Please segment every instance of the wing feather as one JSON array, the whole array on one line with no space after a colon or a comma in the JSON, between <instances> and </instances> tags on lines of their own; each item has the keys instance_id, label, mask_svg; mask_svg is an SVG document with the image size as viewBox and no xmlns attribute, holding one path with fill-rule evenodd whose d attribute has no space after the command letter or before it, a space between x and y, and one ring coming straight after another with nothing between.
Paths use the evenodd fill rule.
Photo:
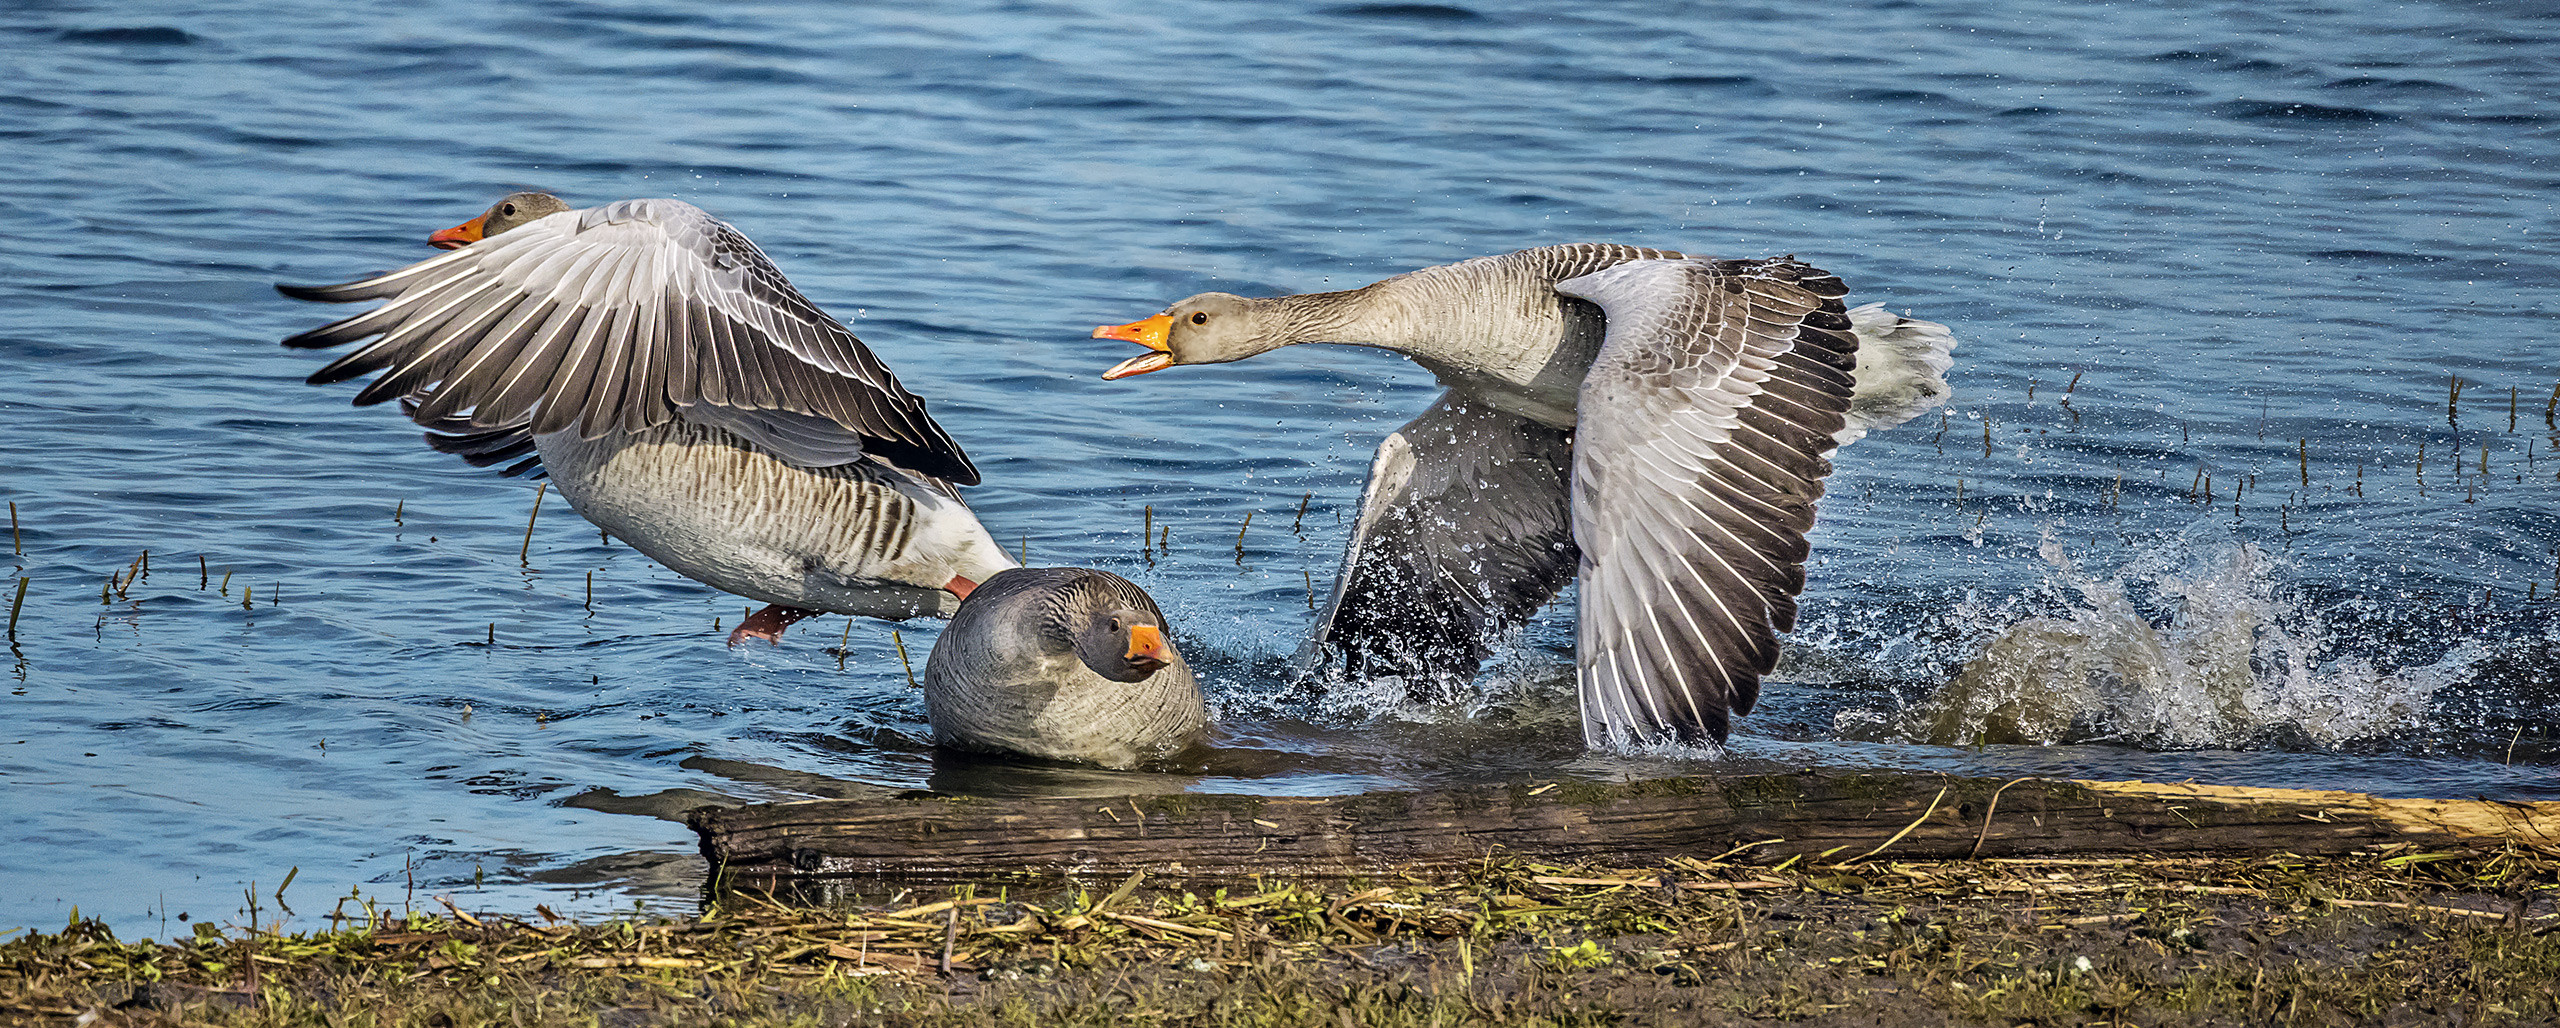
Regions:
<instances>
[{"instance_id":1,"label":"wing feather","mask_svg":"<svg viewBox=\"0 0 2560 1028\"><path fill-rule=\"evenodd\" d=\"M357 393L352 403L357 406L367 406L398 397L422 395L427 388L440 381L470 343L527 297L503 290L490 290L471 301L401 354L393 366Z\"/></svg>"},{"instance_id":2,"label":"wing feather","mask_svg":"<svg viewBox=\"0 0 2560 1028\"><path fill-rule=\"evenodd\" d=\"M437 290L408 317L373 342L313 373L306 381L312 384L330 384L383 370L399 362L419 339L428 335L466 308L470 302L496 288L496 283L462 282ZM287 345L336 345L339 340L309 344L296 342L304 336L286 340Z\"/></svg>"},{"instance_id":3,"label":"wing feather","mask_svg":"<svg viewBox=\"0 0 2560 1028\"><path fill-rule=\"evenodd\" d=\"M1548 425L1446 396L1380 444L1332 599L1317 622L1310 642L1324 661L1355 677L1400 677L1418 698L1442 698L1470 682L1498 639L1547 602L1569 577L1575 561L1568 510L1571 435Z\"/></svg>"},{"instance_id":4,"label":"wing feather","mask_svg":"<svg viewBox=\"0 0 2560 1028\"><path fill-rule=\"evenodd\" d=\"M477 404L470 422L477 427L487 428L528 419L549 385L547 378L534 374L532 369L556 367L576 338L583 325L593 313L591 308L561 302L489 392L489 398Z\"/></svg>"},{"instance_id":5,"label":"wing feather","mask_svg":"<svg viewBox=\"0 0 2560 1028\"><path fill-rule=\"evenodd\" d=\"M711 332L711 314L705 306L685 302L682 298L670 296L668 302L672 309L680 313L686 323L685 338L669 355L664 392L670 403L678 403L677 397L701 397L699 368L704 359L704 353L713 343Z\"/></svg>"},{"instance_id":6,"label":"wing feather","mask_svg":"<svg viewBox=\"0 0 2560 1028\"><path fill-rule=\"evenodd\" d=\"M1777 633L1793 627L1816 498L1852 392L1856 340L1838 298L1846 292L1835 277L1792 260L1728 261L1692 258L1633 261L1559 283L1557 292L1599 303L1607 315L1606 337L1582 388L1571 503L1583 588L1579 635L1586 738L1595 746L1724 739L1733 715L1748 712L1779 653Z\"/></svg>"},{"instance_id":7,"label":"wing feather","mask_svg":"<svg viewBox=\"0 0 2560 1028\"><path fill-rule=\"evenodd\" d=\"M528 296L461 353L439 388L411 416L413 420L447 419L458 412L454 405L467 396L488 395L495 380L500 379L553 314L555 303Z\"/></svg>"},{"instance_id":8,"label":"wing feather","mask_svg":"<svg viewBox=\"0 0 2560 1028\"><path fill-rule=\"evenodd\" d=\"M621 307L591 308L567 349L557 370L545 379L545 392L534 417L533 431L539 436L567 430L576 425L593 371L606 338L617 330L612 324L627 314Z\"/></svg>"},{"instance_id":9,"label":"wing feather","mask_svg":"<svg viewBox=\"0 0 2560 1028\"><path fill-rule=\"evenodd\" d=\"M734 228L679 200L634 200L552 215L402 269L333 287L277 287L289 296L337 302L388 299L379 308L288 338L296 347L328 347L373 340L311 376L316 384L380 373L357 397L360 404L414 398L419 416L444 428L467 424L473 432L521 423L538 433L574 429L587 438L662 424L697 404L726 407L743 416L785 418L795 433L838 432L846 441L816 445L811 452L866 452L903 468L957 484L976 484L979 476L967 456L867 346L799 293L763 253ZM822 431L801 415L835 427Z\"/></svg>"}]
</instances>

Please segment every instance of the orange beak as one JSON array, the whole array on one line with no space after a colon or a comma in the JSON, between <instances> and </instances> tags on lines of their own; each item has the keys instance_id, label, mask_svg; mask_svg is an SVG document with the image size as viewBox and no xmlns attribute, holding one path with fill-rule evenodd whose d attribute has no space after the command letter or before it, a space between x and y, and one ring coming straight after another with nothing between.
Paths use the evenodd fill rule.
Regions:
<instances>
[{"instance_id":1,"label":"orange beak","mask_svg":"<svg viewBox=\"0 0 2560 1028\"><path fill-rule=\"evenodd\" d=\"M1154 625L1132 625L1129 630L1130 643L1124 658L1134 664L1151 664L1157 667L1169 665L1173 657L1160 629Z\"/></svg>"},{"instance_id":2,"label":"orange beak","mask_svg":"<svg viewBox=\"0 0 2560 1028\"><path fill-rule=\"evenodd\" d=\"M1174 362L1166 340L1172 320L1170 314L1160 314L1118 326L1102 326L1095 329L1091 338L1117 339L1136 343L1153 351L1117 364L1102 375L1105 380L1113 380L1152 372L1172 366Z\"/></svg>"},{"instance_id":3,"label":"orange beak","mask_svg":"<svg viewBox=\"0 0 2560 1028\"><path fill-rule=\"evenodd\" d=\"M429 242L438 249L449 250L460 248L482 240L487 216L483 214L460 225L433 233L429 238Z\"/></svg>"}]
</instances>

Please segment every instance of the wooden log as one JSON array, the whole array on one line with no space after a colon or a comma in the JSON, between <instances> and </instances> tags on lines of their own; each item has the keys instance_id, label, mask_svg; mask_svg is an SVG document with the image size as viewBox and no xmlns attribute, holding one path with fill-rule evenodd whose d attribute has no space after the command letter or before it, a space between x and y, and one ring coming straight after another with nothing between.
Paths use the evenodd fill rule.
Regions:
<instances>
[{"instance_id":1,"label":"wooden log","mask_svg":"<svg viewBox=\"0 0 2560 1028\"><path fill-rule=\"evenodd\" d=\"M1640 867L1675 857L1844 862L1872 857L1930 859L2087 853L2340 854L2394 844L2431 848L2491 848L2511 844L2560 853L2560 802L2382 799L2359 793L2136 782L1974 779L1912 774L1802 774L1680 778L1624 783L1563 782L1321 797L1179 794L1113 799L996 800L931 794L696 809L688 817L715 872L736 880L861 876L965 878L1010 872L1124 875L1137 870L1209 878L1261 875L1339 876L1456 868L1491 856Z\"/></svg>"}]
</instances>

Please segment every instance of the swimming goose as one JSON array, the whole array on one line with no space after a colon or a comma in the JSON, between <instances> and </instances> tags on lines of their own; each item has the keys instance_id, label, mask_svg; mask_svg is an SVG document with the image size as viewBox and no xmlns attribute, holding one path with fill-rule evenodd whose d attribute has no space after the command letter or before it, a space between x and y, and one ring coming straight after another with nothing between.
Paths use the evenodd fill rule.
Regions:
<instances>
[{"instance_id":1,"label":"swimming goose","mask_svg":"<svg viewBox=\"0 0 2560 1028\"><path fill-rule=\"evenodd\" d=\"M430 237L447 254L356 282L324 287L277 286L288 297L335 302L387 299L375 309L284 340L285 346L317 348L374 340L309 376L316 385L382 372L354 398L359 407L397 398L434 447L483 466L514 460L509 475L541 468L580 515L683 576L770 604L741 623L728 640L777 640L790 623L826 611L890 618L951 614L976 584L1013 565L961 500L956 488L980 481L967 456L864 344L799 293L745 235L690 204L670 199L626 200L580 211L545 193L508 195L479 217Z\"/></svg>"},{"instance_id":2,"label":"swimming goose","mask_svg":"<svg viewBox=\"0 0 2560 1028\"><path fill-rule=\"evenodd\" d=\"M936 641L922 679L935 740L942 746L985 752L1003 751L1124 769L1200 741L1207 719L1196 679L1169 638L1161 611L1141 588L1114 574L1081 568L1016 568L980 583Z\"/></svg>"},{"instance_id":3,"label":"swimming goose","mask_svg":"<svg viewBox=\"0 0 2560 1028\"><path fill-rule=\"evenodd\" d=\"M1581 580L1577 665L1585 739L1593 748L1726 739L1731 717L1748 713L1794 619L1815 505L1835 447L1944 402L1953 337L1943 325L1890 315L1877 304L1846 310L1839 278L1793 259L1721 260L1611 244L1544 247L1415 271L1354 290L1264 298L1205 292L1146 319L1094 331L1149 349L1104 373L1114 380L1178 365L1232 362L1295 343L1330 342L1394 349L1435 373L1447 392L1379 447L1331 606L1315 628L1315 642L1354 673L1463 682L1474 674L1495 638L1547 602L1571 575Z\"/></svg>"}]
</instances>

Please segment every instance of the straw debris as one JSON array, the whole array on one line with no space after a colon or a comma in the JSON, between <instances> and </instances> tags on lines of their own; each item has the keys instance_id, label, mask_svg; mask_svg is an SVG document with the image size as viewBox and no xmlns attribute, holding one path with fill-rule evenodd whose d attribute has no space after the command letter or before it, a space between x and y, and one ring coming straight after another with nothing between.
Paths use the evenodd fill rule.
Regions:
<instances>
[{"instance_id":1,"label":"straw debris","mask_svg":"<svg viewBox=\"0 0 2560 1028\"><path fill-rule=\"evenodd\" d=\"M2122 857L1815 863L1782 870L1682 857L1647 869L1488 860L1455 875L1304 883L1272 879L1203 891L1149 890L1136 875L1107 894L1054 878L953 887L939 898L877 883L878 895L801 908L764 894L719 893L700 918L543 925L446 904L447 916L374 914L343 930L301 934L198 926L190 939L123 943L95 920L0 943L0 1020L31 1024L216 1025L959 1025L963 1024L1514 1025L1669 1023L1862 1025L2543 1023L2560 1016L2560 863L2526 850L2441 852L2399 849L2331 860Z\"/></svg>"}]
</instances>

